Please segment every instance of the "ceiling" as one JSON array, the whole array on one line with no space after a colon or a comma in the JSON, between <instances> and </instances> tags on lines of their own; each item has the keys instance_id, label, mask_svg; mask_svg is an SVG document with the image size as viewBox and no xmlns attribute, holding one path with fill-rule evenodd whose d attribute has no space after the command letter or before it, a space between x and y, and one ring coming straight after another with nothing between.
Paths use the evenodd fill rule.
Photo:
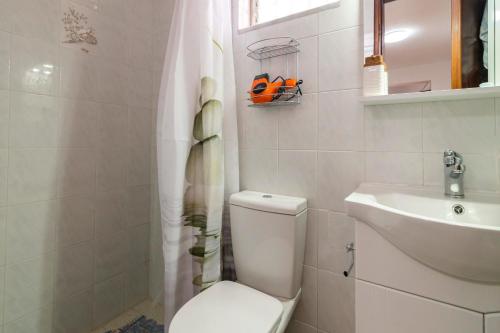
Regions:
<instances>
[{"instance_id":1,"label":"ceiling","mask_svg":"<svg viewBox=\"0 0 500 333\"><path fill-rule=\"evenodd\" d=\"M413 30L412 36L403 41L385 45L385 52L384 57L389 68L397 68L425 64L448 61L451 59L451 0L397 0L385 4L385 28L387 33L392 30L409 29Z\"/></svg>"}]
</instances>

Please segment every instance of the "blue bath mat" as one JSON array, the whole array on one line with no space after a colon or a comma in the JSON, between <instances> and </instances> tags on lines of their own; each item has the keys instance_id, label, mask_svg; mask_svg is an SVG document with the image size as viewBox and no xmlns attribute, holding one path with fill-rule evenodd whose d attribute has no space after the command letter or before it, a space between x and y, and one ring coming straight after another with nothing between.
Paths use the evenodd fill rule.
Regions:
<instances>
[{"instance_id":1,"label":"blue bath mat","mask_svg":"<svg viewBox=\"0 0 500 333\"><path fill-rule=\"evenodd\" d=\"M107 333L164 333L164 325L159 324L154 320L148 319L143 315L129 324L119 329L106 332Z\"/></svg>"}]
</instances>

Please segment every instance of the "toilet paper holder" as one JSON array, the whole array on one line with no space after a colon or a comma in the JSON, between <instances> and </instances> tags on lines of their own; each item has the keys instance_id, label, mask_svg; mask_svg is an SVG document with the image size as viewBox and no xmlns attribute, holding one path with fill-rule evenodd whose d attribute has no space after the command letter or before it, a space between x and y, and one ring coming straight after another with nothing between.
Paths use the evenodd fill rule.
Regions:
<instances>
[{"instance_id":1,"label":"toilet paper holder","mask_svg":"<svg viewBox=\"0 0 500 333\"><path fill-rule=\"evenodd\" d=\"M349 266L348 269L343 272L344 277L348 277L351 273L354 267L354 261L355 259L354 254L355 250L354 243L352 242L348 242L345 247L346 251L347 254L351 253L351 261Z\"/></svg>"}]
</instances>

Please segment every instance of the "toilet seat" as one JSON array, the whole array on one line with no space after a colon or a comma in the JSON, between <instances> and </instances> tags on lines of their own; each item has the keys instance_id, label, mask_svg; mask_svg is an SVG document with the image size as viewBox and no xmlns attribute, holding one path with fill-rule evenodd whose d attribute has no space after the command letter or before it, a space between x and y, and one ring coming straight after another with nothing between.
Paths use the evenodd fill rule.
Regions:
<instances>
[{"instance_id":1,"label":"toilet seat","mask_svg":"<svg viewBox=\"0 0 500 333\"><path fill-rule=\"evenodd\" d=\"M274 298L259 291L237 283L223 280L195 297L185 304L174 317L170 325L168 333L191 333L195 332L214 333L274 333L280 323L283 310L283 306L281 302Z\"/></svg>"}]
</instances>

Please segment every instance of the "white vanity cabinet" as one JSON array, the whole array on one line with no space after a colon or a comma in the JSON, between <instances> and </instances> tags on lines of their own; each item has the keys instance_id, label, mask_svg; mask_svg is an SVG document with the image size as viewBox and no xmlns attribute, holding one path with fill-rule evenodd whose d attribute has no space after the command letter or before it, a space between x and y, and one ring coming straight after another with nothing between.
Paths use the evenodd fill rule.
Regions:
<instances>
[{"instance_id":1,"label":"white vanity cabinet","mask_svg":"<svg viewBox=\"0 0 500 333\"><path fill-rule=\"evenodd\" d=\"M485 316L485 333L499 333L500 331L500 313L495 313L497 314L489 314Z\"/></svg>"},{"instance_id":2,"label":"white vanity cabinet","mask_svg":"<svg viewBox=\"0 0 500 333\"><path fill-rule=\"evenodd\" d=\"M434 301L421 297L357 280L356 285L356 333L469 333L483 333L483 314L452 306L444 303ZM499 333L500 330L492 330L491 332Z\"/></svg>"},{"instance_id":3,"label":"white vanity cabinet","mask_svg":"<svg viewBox=\"0 0 500 333\"><path fill-rule=\"evenodd\" d=\"M475 283L455 278L432 269L411 258L397 248L372 228L365 223L356 221L356 270L356 333L500 333L500 286Z\"/></svg>"}]
</instances>

